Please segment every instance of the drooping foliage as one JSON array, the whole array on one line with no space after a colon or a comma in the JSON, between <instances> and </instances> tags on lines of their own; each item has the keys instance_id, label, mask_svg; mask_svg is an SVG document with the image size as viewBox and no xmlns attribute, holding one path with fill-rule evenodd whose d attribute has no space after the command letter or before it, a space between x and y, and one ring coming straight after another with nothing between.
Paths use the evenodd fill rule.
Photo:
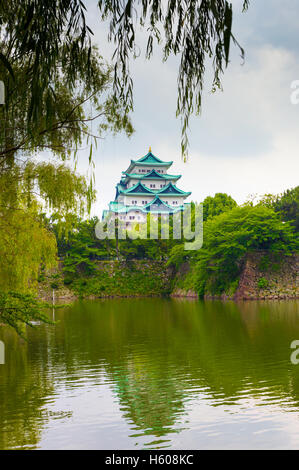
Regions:
<instances>
[{"instance_id":1,"label":"drooping foliage","mask_svg":"<svg viewBox=\"0 0 299 470\"><path fill-rule=\"evenodd\" d=\"M14 0L8 0L0 3L0 30L2 43L0 61L11 77L6 77L6 96L7 110L10 106L11 100L16 94L20 95L19 83L26 87L26 107L22 108L26 117L25 121L31 128L31 124L38 124L48 118L57 103L55 85L62 77L70 90L75 90L77 82L83 79L87 95L92 92L96 78L92 55L90 36L91 32L85 20L85 8L84 3L78 0L62 0L58 1L46 0L42 2L35 0L25 0L21 2ZM51 111L47 116L45 110Z\"/></svg>"},{"instance_id":2,"label":"drooping foliage","mask_svg":"<svg viewBox=\"0 0 299 470\"><path fill-rule=\"evenodd\" d=\"M161 0L99 0L99 7L103 18L110 20L109 39L116 43L115 56L115 85L119 96L123 97L128 105L128 109L132 109L133 99L132 91L133 83L129 71L129 65L130 57L138 55L139 48L136 42L136 32L138 27L145 27L147 34L146 59L152 58L155 41L163 45L163 60L166 61L171 55L178 56L180 60L178 75L178 94L176 115L181 117L182 125L182 138L181 142L182 154L186 158L188 147L188 137L187 132L190 114L200 112L202 103L202 93L206 68L208 61L212 63L214 76L212 87L213 91L221 87L221 76L229 62L231 41L238 46L242 57L244 57L244 51L237 41L232 31L233 9L232 4L225 0L169 0L165 2ZM249 0L243 0L243 11L248 8Z\"/></svg>"},{"instance_id":3,"label":"drooping foliage","mask_svg":"<svg viewBox=\"0 0 299 470\"><path fill-rule=\"evenodd\" d=\"M27 201L29 206L32 195L38 192L38 196L44 201L45 209L52 212L52 216L60 220L63 218L66 222L69 216L77 215L82 216L90 210L91 205L95 200L95 191L89 186L85 177L76 173L63 163L55 163L46 162L36 163L29 161L24 167L21 183L22 181L21 189L24 197Z\"/></svg>"},{"instance_id":4,"label":"drooping foliage","mask_svg":"<svg viewBox=\"0 0 299 470\"><path fill-rule=\"evenodd\" d=\"M39 99L37 91L34 95L39 100L38 109L33 120L30 90L30 78L26 75L31 72L32 65L28 57L19 57L15 51L11 60L14 66L14 78L0 61L0 78L5 82L5 105L0 107L0 161L9 159L18 152L27 157L41 151L50 151L56 156L64 160L75 154L82 144L95 144L109 132L116 133L123 130L130 136L134 130L122 103L111 93L112 81L111 69L101 58L96 48L91 48L90 63L84 62L71 82L63 63L64 52L61 47L58 52L57 60L53 67L54 77L46 88L43 82L43 91ZM9 55L9 44L1 40L1 50Z\"/></svg>"},{"instance_id":5,"label":"drooping foliage","mask_svg":"<svg viewBox=\"0 0 299 470\"><path fill-rule=\"evenodd\" d=\"M56 241L43 214L51 215L57 221L64 221L66 229L72 225L75 212L79 217L88 212L95 196L92 157L93 146L109 132L115 133L123 131L129 136L133 129L124 105L112 91L112 68L103 61L96 47L91 46L89 29L85 21L85 8L84 3L76 0L47 1L43 2L27 0L23 2L9 0L0 3L0 78L5 84L5 104L0 106L0 288L4 297L13 289L16 296L34 292L40 266L50 267L56 264ZM78 159L78 151L84 145L90 145L89 158L91 173L89 180L77 174L66 162L72 156ZM4 311L0 310L1 321L7 321ZM18 324L22 316L16 314L15 319ZM10 308L11 321L14 325L13 312ZM28 307L30 302L28 297L25 302Z\"/></svg>"},{"instance_id":6,"label":"drooping foliage","mask_svg":"<svg viewBox=\"0 0 299 470\"><path fill-rule=\"evenodd\" d=\"M63 164L55 165L51 163L36 163L29 161L24 166L16 165L3 169L0 175L0 289L9 290L13 286L15 290L21 291L32 290L41 264L50 267L56 263L56 240L54 236L49 230L42 214L45 209L52 210L55 220L64 220L65 227L71 226L71 220L73 216L73 210L82 214L87 210L86 205L94 201L94 192L91 193L85 178L75 173Z\"/></svg>"},{"instance_id":7,"label":"drooping foliage","mask_svg":"<svg viewBox=\"0 0 299 470\"><path fill-rule=\"evenodd\" d=\"M47 305L37 300L35 295L28 293L22 293L18 291L0 291L0 322L6 324L13 328L22 336L26 338L24 326L27 325L31 327L40 322L51 323L48 317L44 311Z\"/></svg>"},{"instance_id":8,"label":"drooping foliage","mask_svg":"<svg viewBox=\"0 0 299 470\"><path fill-rule=\"evenodd\" d=\"M233 8L231 3L226 0L169 0L165 3L161 0L98 0L101 17L110 21L109 38L117 43L114 58L115 72L115 94L125 103L127 111L133 107L132 80L129 70L129 61L131 56L135 57L140 53L136 41L136 31L141 25L147 32L146 58L151 58L155 42L163 44L163 57L166 61L170 55L179 56L177 114L182 120L182 153L186 157L188 146L187 130L191 113L200 111L202 102L202 90L207 63L211 61L214 73L212 90L221 87L221 76L229 61L231 41L237 45L243 58L245 53L232 32ZM56 65L59 60L67 82L75 88L76 81L84 70L87 89L92 86L93 79L91 54L91 39L92 33L85 20L87 3L81 0L42 1L35 0L9 0L0 3L0 32L9 48L0 53L0 59L13 79L15 72L14 58L28 58L29 67L23 74L28 87L28 104L27 123L38 123L44 116L43 109L46 100L48 108L52 108L56 98L51 86L57 79ZM243 10L247 9L250 0L242 0Z\"/></svg>"}]
</instances>

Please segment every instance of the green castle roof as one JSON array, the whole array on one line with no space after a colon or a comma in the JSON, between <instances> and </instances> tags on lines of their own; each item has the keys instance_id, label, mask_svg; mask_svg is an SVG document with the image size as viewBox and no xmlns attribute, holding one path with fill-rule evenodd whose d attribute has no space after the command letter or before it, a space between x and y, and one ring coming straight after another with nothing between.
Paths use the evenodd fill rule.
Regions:
<instances>
[{"instance_id":1,"label":"green castle roof","mask_svg":"<svg viewBox=\"0 0 299 470\"><path fill-rule=\"evenodd\" d=\"M145 206L144 207L145 211L149 212L150 211L158 212L162 210L161 209L166 212L173 212L173 208L171 207L166 203L161 200L158 195L157 195L154 200L153 200Z\"/></svg>"},{"instance_id":2,"label":"green castle roof","mask_svg":"<svg viewBox=\"0 0 299 470\"><path fill-rule=\"evenodd\" d=\"M151 165L169 167L172 165L173 161L168 162L164 162L154 155L151 151L151 150L144 156L137 160L131 160L130 165L127 171L129 173L131 169L135 166L153 166Z\"/></svg>"},{"instance_id":3,"label":"green castle roof","mask_svg":"<svg viewBox=\"0 0 299 470\"><path fill-rule=\"evenodd\" d=\"M118 184L117 189L117 196L119 192L120 193L128 195L158 195L156 194L163 195L183 195L187 197L192 193L190 192L186 192L178 188L170 182L163 188L158 190L150 189L145 186L140 182L139 182L135 184L135 185L128 189L122 189Z\"/></svg>"},{"instance_id":4,"label":"green castle roof","mask_svg":"<svg viewBox=\"0 0 299 470\"><path fill-rule=\"evenodd\" d=\"M164 162L153 154L150 150L146 155L137 160L130 160L136 164L151 164L168 165L174 163L172 162Z\"/></svg>"},{"instance_id":5,"label":"green castle roof","mask_svg":"<svg viewBox=\"0 0 299 470\"><path fill-rule=\"evenodd\" d=\"M181 195L188 196L192 193L190 192L186 192L178 188L171 182L169 182L167 186L166 186L160 190L158 192L159 195L173 195L171 194L177 195Z\"/></svg>"},{"instance_id":6,"label":"green castle roof","mask_svg":"<svg viewBox=\"0 0 299 470\"><path fill-rule=\"evenodd\" d=\"M153 194L153 191L149 189L140 182L138 182L132 187L128 189L123 189L119 191L120 193L127 194L137 194L144 195Z\"/></svg>"},{"instance_id":7,"label":"green castle roof","mask_svg":"<svg viewBox=\"0 0 299 470\"><path fill-rule=\"evenodd\" d=\"M159 179L172 180L176 180L180 179L182 175L173 175L163 174L163 175L158 173L154 170L153 170L150 172L145 174L141 174L133 173L121 172L128 177L134 179Z\"/></svg>"},{"instance_id":8,"label":"green castle roof","mask_svg":"<svg viewBox=\"0 0 299 470\"><path fill-rule=\"evenodd\" d=\"M182 176L180 175L172 175L162 174L158 173L155 169L152 169L152 170L144 175L142 175L135 173L131 174L131 173L124 172L122 173L128 176L128 177L142 179L144 178L149 179L178 179Z\"/></svg>"}]
</instances>

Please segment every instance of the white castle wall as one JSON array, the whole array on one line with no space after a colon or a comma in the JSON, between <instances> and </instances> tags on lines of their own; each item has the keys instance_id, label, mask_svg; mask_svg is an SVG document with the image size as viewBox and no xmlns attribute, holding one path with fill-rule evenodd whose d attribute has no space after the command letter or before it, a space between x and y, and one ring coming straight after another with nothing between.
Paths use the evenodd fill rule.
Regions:
<instances>
[{"instance_id":1,"label":"white castle wall","mask_svg":"<svg viewBox=\"0 0 299 470\"><path fill-rule=\"evenodd\" d=\"M141 168L138 166L134 166L131 171L131 173L136 173L142 175L143 175L150 172L150 171L155 170L159 173L162 174L166 174L168 169L162 168L159 166L150 166L142 168Z\"/></svg>"},{"instance_id":2,"label":"white castle wall","mask_svg":"<svg viewBox=\"0 0 299 470\"><path fill-rule=\"evenodd\" d=\"M153 200L155 196L155 195L138 196L134 195L126 195L124 198L124 204L129 206L132 205L143 206L147 204ZM164 202L171 206L175 206L184 204L185 196L171 195L166 195L164 196L162 195L158 197Z\"/></svg>"},{"instance_id":3,"label":"white castle wall","mask_svg":"<svg viewBox=\"0 0 299 470\"><path fill-rule=\"evenodd\" d=\"M146 180L148 181L133 179L129 181L128 188L130 188L137 184L139 182L140 182L146 187L151 188L149 189L160 189L170 182L167 180L166 182L165 180L161 181L160 179L154 180ZM155 185L155 187L153 188L151 186L151 185Z\"/></svg>"}]
</instances>

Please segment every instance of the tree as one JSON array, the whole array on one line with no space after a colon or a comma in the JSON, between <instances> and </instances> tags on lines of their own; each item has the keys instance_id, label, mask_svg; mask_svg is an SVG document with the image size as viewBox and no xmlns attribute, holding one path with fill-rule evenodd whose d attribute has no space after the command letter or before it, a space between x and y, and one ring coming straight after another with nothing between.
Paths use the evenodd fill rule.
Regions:
<instances>
[{"instance_id":1,"label":"tree","mask_svg":"<svg viewBox=\"0 0 299 470\"><path fill-rule=\"evenodd\" d=\"M262 250L269 253L289 255L298 252L299 246L295 230L291 223L282 221L279 214L272 208L261 204L255 205L247 204L241 207L236 206L217 215L207 218L203 226L204 240L203 246L199 251L185 252L183 244L173 247L170 252L168 262L177 268L188 259L190 266L190 272L186 278L186 285L195 290L202 296L206 293L218 295L224 292L228 293L231 288L237 287L239 274L240 274L245 256L250 251Z\"/></svg>"},{"instance_id":2,"label":"tree","mask_svg":"<svg viewBox=\"0 0 299 470\"><path fill-rule=\"evenodd\" d=\"M214 217L222 213L230 210L237 206L236 201L230 196L224 193L216 193L214 197L209 196L204 199L203 204L203 220L205 221L209 218Z\"/></svg>"},{"instance_id":3,"label":"tree","mask_svg":"<svg viewBox=\"0 0 299 470\"><path fill-rule=\"evenodd\" d=\"M273 209L260 205L252 206L246 205L242 207L236 207L213 218L209 218L204 225L204 247L195 254L199 278L207 282L211 291L218 294L229 288L230 284L236 280L240 272L242 259L249 250L265 250L274 253L281 253L290 255L299 248L294 229L289 222L283 223Z\"/></svg>"},{"instance_id":4,"label":"tree","mask_svg":"<svg viewBox=\"0 0 299 470\"><path fill-rule=\"evenodd\" d=\"M34 165L30 162L23 171L16 165L6 171L0 172L0 313L0 323L6 323L15 328L20 334L23 330L21 324L31 325L33 320L45 321L47 317L43 312L43 305L35 299L38 275L42 266L46 269L56 266L57 250L55 236L48 228L42 213L42 206L35 194L38 190L44 201L57 210L60 218L65 215L68 224L68 214L71 208L83 211L86 205L86 195L89 191L85 179L64 166L57 167L52 164L41 163ZM94 195L90 194L91 200Z\"/></svg>"},{"instance_id":5,"label":"tree","mask_svg":"<svg viewBox=\"0 0 299 470\"><path fill-rule=\"evenodd\" d=\"M282 220L286 221L290 221L297 231L299 230L299 186L294 188L286 191L281 196L277 198L274 204L274 208L281 216Z\"/></svg>"},{"instance_id":6,"label":"tree","mask_svg":"<svg viewBox=\"0 0 299 470\"><path fill-rule=\"evenodd\" d=\"M79 272L89 275L95 274L96 270L95 260L115 258L115 242L108 240L100 240L96 238L95 229L99 219L95 217L89 220L80 220L75 225L75 229L70 231L66 236L65 231L67 228L65 223L53 223L53 230L57 238L59 255L63 257L63 272L67 275L69 280L72 280Z\"/></svg>"},{"instance_id":7,"label":"tree","mask_svg":"<svg viewBox=\"0 0 299 470\"><path fill-rule=\"evenodd\" d=\"M6 161L10 161L16 153L26 156L39 151L49 150L56 156L65 160L73 154L85 142L96 142L104 137L105 133L110 132L116 133L123 130L129 135L133 133L133 128L122 104L111 92L112 78L111 68L103 61L96 48L91 48L90 59L91 63L83 62L77 76L70 81L68 73L63 64L64 49L60 47L56 64L53 64L55 75L46 88L43 83L43 92L39 102L39 109L33 119L33 109L32 98L30 94L30 78L31 62L28 57L20 58L13 53L14 78L0 62L0 77L5 81L6 97L5 106L0 106L0 164ZM9 44L3 41L0 43L2 51L9 51Z\"/></svg>"},{"instance_id":8,"label":"tree","mask_svg":"<svg viewBox=\"0 0 299 470\"><path fill-rule=\"evenodd\" d=\"M42 122L45 128L51 128L55 122L53 115L62 94L66 92L78 94L78 85L84 85L83 92L85 96L92 95L96 87L105 85L104 72L99 73L98 64L91 46L90 36L91 32L85 21L85 7L82 1L76 0L46 1L28 0L21 2L15 0L9 0L0 3L0 26L1 48L0 61L2 65L1 76L6 70L7 74L3 78L6 88L6 110L11 109L13 101L22 99L21 111L28 131ZM77 113L72 119L79 118ZM73 106L77 104L74 99ZM55 89L60 85L59 90Z\"/></svg>"},{"instance_id":9,"label":"tree","mask_svg":"<svg viewBox=\"0 0 299 470\"><path fill-rule=\"evenodd\" d=\"M5 105L0 107L0 270L1 277L0 293L5 301L0 304L0 320L7 322L7 306L17 298L25 302L26 309L20 308L19 314L15 307L9 309L10 325L16 325L22 317L27 324L30 310L35 318L36 305L27 295L33 295L39 270L41 265L54 266L56 262L56 242L42 214L46 209L57 219L71 225L74 211L81 216L88 211L95 196L93 187L94 179L92 174L89 182L70 168L66 163L84 143L90 144L89 160L92 165L92 144L103 138L106 132L116 133L122 131L131 136L133 129L123 102L112 93L112 70L103 60L95 47L91 47L88 27L85 22L83 3L75 0L48 1L42 2L26 0L20 3L14 0L0 3L0 77L5 83ZM50 151L52 162L41 161L40 151Z\"/></svg>"},{"instance_id":10,"label":"tree","mask_svg":"<svg viewBox=\"0 0 299 470\"><path fill-rule=\"evenodd\" d=\"M212 61L214 71L213 90L221 87L221 76L229 61L230 46L232 42L238 46L242 57L244 52L232 32L233 6L226 0L170 0L166 3L161 0L98 0L99 8L103 19L110 19L109 39L116 41L114 76L115 90L118 97L124 102L127 111L133 107L132 80L129 71L129 58L138 56L135 33L137 25L148 29L146 58L152 57L154 42L163 43L163 57L166 61L171 54L179 56L177 115L182 118L182 154L187 157L188 141L187 132L190 114L194 111L198 113L201 108L201 98L207 59ZM28 123L33 122L37 123L42 114L45 92L56 78L55 66L62 48L62 67L66 74L67 82L74 84L83 67L90 67L91 31L85 20L85 3L81 0L62 0L55 2L48 0L41 2L37 0L9 0L0 3L0 30L9 45L9 49L1 53L0 58L13 78L14 65L11 59L11 51L17 57L28 57L30 65L26 75L29 92ZM55 103L54 93L47 93L48 103ZM243 10L247 9L250 0L243 0Z\"/></svg>"}]
</instances>

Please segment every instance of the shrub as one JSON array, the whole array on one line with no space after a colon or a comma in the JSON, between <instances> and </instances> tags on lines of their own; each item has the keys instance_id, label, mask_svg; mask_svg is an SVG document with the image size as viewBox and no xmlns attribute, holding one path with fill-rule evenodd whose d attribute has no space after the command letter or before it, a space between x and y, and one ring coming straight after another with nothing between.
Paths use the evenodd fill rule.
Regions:
<instances>
[{"instance_id":1,"label":"shrub","mask_svg":"<svg viewBox=\"0 0 299 470\"><path fill-rule=\"evenodd\" d=\"M56 281L55 281L51 283L50 286L52 289L58 289L59 287L59 283Z\"/></svg>"},{"instance_id":2,"label":"shrub","mask_svg":"<svg viewBox=\"0 0 299 470\"><path fill-rule=\"evenodd\" d=\"M66 277L63 281L64 285L68 286L69 285L73 283L73 278L69 277Z\"/></svg>"},{"instance_id":3,"label":"shrub","mask_svg":"<svg viewBox=\"0 0 299 470\"><path fill-rule=\"evenodd\" d=\"M269 284L268 280L263 277L261 277L260 279L259 277L258 284L258 288L261 289L267 288L269 285Z\"/></svg>"}]
</instances>

